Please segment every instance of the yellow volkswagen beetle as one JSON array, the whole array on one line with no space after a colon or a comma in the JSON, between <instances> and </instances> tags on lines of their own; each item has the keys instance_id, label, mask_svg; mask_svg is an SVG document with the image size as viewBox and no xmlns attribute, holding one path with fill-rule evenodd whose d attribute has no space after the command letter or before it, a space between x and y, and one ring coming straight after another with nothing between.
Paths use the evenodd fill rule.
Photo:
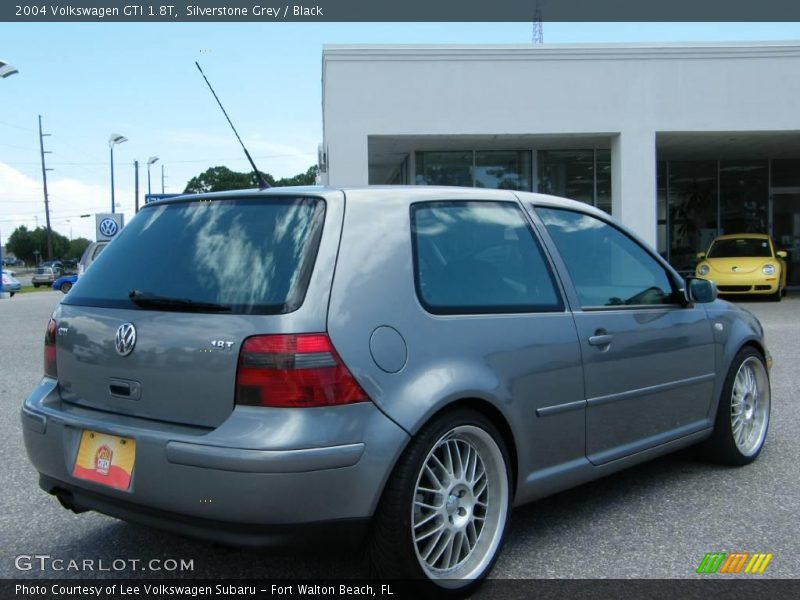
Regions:
<instances>
[{"instance_id":1,"label":"yellow volkswagen beetle","mask_svg":"<svg viewBox=\"0 0 800 600\"><path fill-rule=\"evenodd\" d=\"M696 276L714 281L720 293L729 294L754 294L765 295L778 302L785 293L786 285L786 252L781 250L776 251L771 238L765 234L731 234L719 236L713 240L707 253L701 253L697 255L700 260L696 268Z\"/></svg>"}]
</instances>

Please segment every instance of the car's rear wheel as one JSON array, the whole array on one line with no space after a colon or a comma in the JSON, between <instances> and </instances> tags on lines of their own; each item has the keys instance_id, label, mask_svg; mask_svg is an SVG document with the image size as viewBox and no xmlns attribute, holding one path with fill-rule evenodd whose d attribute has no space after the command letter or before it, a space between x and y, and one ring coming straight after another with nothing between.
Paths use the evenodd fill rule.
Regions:
<instances>
[{"instance_id":1,"label":"car's rear wheel","mask_svg":"<svg viewBox=\"0 0 800 600\"><path fill-rule=\"evenodd\" d=\"M59 288L62 293L67 294L70 290L72 287L72 283L68 281L62 283Z\"/></svg>"},{"instance_id":2,"label":"car's rear wheel","mask_svg":"<svg viewBox=\"0 0 800 600\"><path fill-rule=\"evenodd\" d=\"M388 483L375 517L371 541L371 560L378 575L385 578L412 579L431 590L465 593L480 582L491 569L499 553L507 527L511 503L511 488L508 456L504 441L492 423L481 414L470 410L458 410L440 415L424 427L411 442L399 461Z\"/></svg>"},{"instance_id":3,"label":"car's rear wheel","mask_svg":"<svg viewBox=\"0 0 800 600\"><path fill-rule=\"evenodd\" d=\"M33 283L34 288L37 288L41 285L37 283Z\"/></svg>"},{"instance_id":4,"label":"car's rear wheel","mask_svg":"<svg viewBox=\"0 0 800 600\"><path fill-rule=\"evenodd\" d=\"M756 459L762 450L766 437L769 424L771 401L770 383L764 359L758 351L748 346L739 351L734 360L727 375L719 405L713 434L706 444L706 449L709 457L718 462L736 466L748 464Z\"/></svg>"}]
</instances>

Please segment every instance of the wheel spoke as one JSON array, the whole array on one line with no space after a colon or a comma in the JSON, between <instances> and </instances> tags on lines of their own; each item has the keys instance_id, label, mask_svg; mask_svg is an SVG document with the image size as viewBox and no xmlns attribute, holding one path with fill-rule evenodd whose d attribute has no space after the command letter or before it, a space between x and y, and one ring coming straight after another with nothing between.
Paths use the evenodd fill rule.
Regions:
<instances>
[{"instance_id":1,"label":"wheel spoke","mask_svg":"<svg viewBox=\"0 0 800 600\"><path fill-rule=\"evenodd\" d=\"M417 529L428 523L437 517L440 514L437 512L432 512L432 513L425 517L425 518L418 522L413 525L414 529Z\"/></svg>"},{"instance_id":2,"label":"wheel spoke","mask_svg":"<svg viewBox=\"0 0 800 600\"><path fill-rule=\"evenodd\" d=\"M415 500L414 503L416 506L420 506L420 507L429 509L434 510L440 509L442 505L435 505L429 504L420 500Z\"/></svg>"},{"instance_id":3,"label":"wheel spoke","mask_svg":"<svg viewBox=\"0 0 800 600\"><path fill-rule=\"evenodd\" d=\"M429 560L430 564L435 565L437 564L447 550L447 549L452 547L452 534L447 530L443 530L443 534L441 537L438 545L438 549L434 556Z\"/></svg>"},{"instance_id":4,"label":"wheel spoke","mask_svg":"<svg viewBox=\"0 0 800 600\"><path fill-rule=\"evenodd\" d=\"M447 531L443 528L437 532L438 534L435 539L431 541L430 545L426 549L423 555L423 559L430 564L429 558L439 543L439 542Z\"/></svg>"},{"instance_id":5,"label":"wheel spoke","mask_svg":"<svg viewBox=\"0 0 800 600\"><path fill-rule=\"evenodd\" d=\"M454 476L458 479L462 479L464 475L464 464L462 454L461 446L458 441L454 441L453 443L455 451L453 454L454 458Z\"/></svg>"},{"instance_id":6,"label":"wheel spoke","mask_svg":"<svg viewBox=\"0 0 800 600\"><path fill-rule=\"evenodd\" d=\"M436 528L434 528L422 534L415 538L415 542L418 543L430 537L431 536L441 532L445 525L441 524Z\"/></svg>"}]
</instances>

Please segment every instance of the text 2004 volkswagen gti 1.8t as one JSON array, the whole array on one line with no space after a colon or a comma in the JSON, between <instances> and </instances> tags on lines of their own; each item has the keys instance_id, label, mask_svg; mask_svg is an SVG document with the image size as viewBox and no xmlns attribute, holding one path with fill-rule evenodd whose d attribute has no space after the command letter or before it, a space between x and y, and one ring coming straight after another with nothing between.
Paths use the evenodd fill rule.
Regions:
<instances>
[{"instance_id":1,"label":"text 2004 volkswagen gti 1.8t","mask_svg":"<svg viewBox=\"0 0 800 600\"><path fill-rule=\"evenodd\" d=\"M227 543L272 545L298 539L322 528L360 531L367 535L377 572L387 577L416 578L424 585L465 590L488 574L499 552L512 507L689 445L704 441L706 455L728 464L746 464L758 456L766 436L770 410L769 359L760 324L751 314L717 298L713 283L690 278L688 286L665 261L607 215L584 204L537 194L477 189L410 187L335 189L309 187L188 196L146 205L61 301L46 329L43 379L24 403L22 418L27 453L41 476L40 485L70 508L95 510L128 520Z\"/></svg>"}]
</instances>

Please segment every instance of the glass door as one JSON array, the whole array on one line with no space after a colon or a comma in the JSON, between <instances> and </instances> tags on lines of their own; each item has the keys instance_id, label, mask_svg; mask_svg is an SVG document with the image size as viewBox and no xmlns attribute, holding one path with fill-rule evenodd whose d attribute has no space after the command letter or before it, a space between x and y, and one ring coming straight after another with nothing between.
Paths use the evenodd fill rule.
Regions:
<instances>
[{"instance_id":1,"label":"glass door","mask_svg":"<svg viewBox=\"0 0 800 600\"><path fill-rule=\"evenodd\" d=\"M788 252L787 265L787 286L800 286L800 191L789 193L781 193L773 192L772 199L773 212L772 217L772 223L773 239L777 250L784 250Z\"/></svg>"}]
</instances>

